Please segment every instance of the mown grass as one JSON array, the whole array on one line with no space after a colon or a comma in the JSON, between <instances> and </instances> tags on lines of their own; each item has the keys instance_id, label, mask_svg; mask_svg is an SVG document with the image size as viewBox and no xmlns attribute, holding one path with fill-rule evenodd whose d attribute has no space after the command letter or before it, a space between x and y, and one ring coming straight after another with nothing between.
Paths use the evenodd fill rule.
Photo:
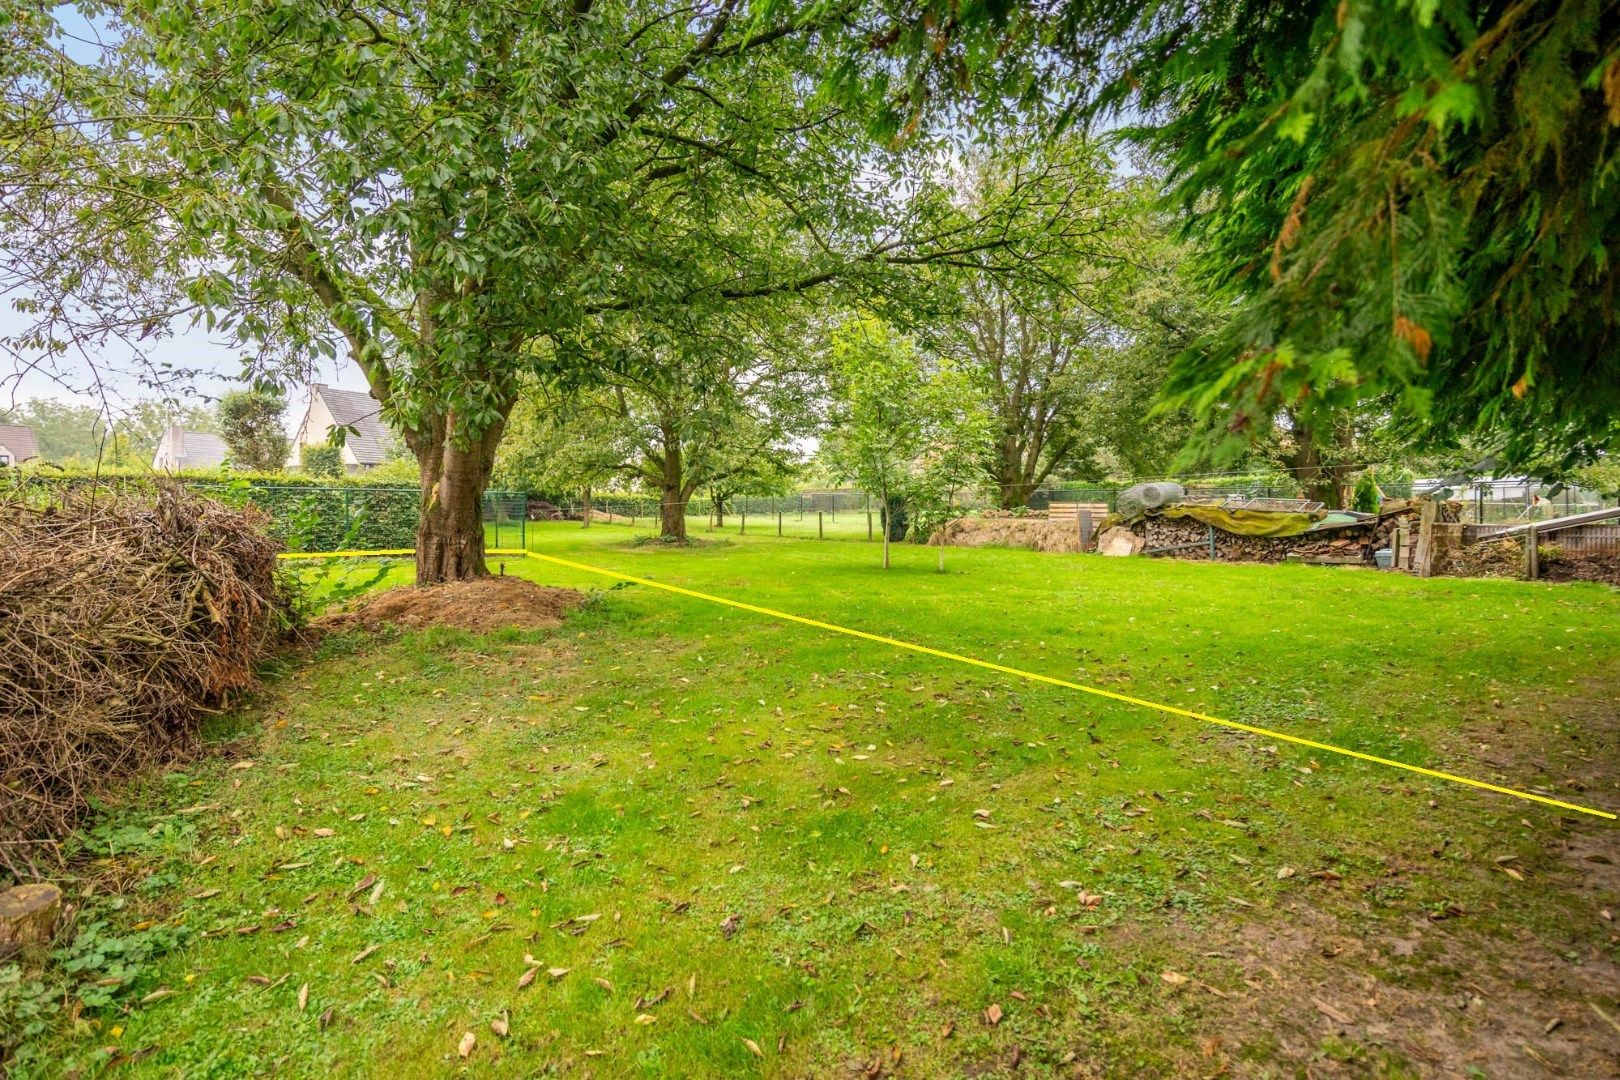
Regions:
<instances>
[{"instance_id":1,"label":"mown grass","mask_svg":"<svg viewBox=\"0 0 1620 1080\"><path fill-rule=\"evenodd\" d=\"M131 1074L204 1076L590 1072L597 1075L1060 1074L1215 1072L1229 1056L1251 1070L1299 1068L1262 1036L1209 1048L1210 1017L1245 986L1204 935L1235 920L1265 923L1304 902L1356 935L1391 933L1426 915L1463 914L1434 926L1473 947L1534 937L1574 957L1617 957L1595 913L1605 897L1570 888L1556 839L1613 829L1602 822L782 623L530 561L507 561L504 572L599 592L558 632L355 634L329 638L216 728L234 752L147 783L112 820L142 838L133 854L104 854L93 870L129 892L111 925L184 928L184 943L144 968L116 1005L58 1023L23 1051L17 1071L45 1074L121 1062ZM1613 741L1595 746L1592 721L1620 692L1620 594L1599 587L1407 578L1375 572L1078 558L986 549L949 552L947 574L934 573L934 551L901 545L887 573L867 544L750 537L684 551L629 544L627 529L530 526L535 549L1409 761L1615 808ZM1413 1067L1396 1051L1323 1041L1320 1056L1387 1074ZM1442 978L1419 958L1387 979Z\"/></svg>"}]
</instances>

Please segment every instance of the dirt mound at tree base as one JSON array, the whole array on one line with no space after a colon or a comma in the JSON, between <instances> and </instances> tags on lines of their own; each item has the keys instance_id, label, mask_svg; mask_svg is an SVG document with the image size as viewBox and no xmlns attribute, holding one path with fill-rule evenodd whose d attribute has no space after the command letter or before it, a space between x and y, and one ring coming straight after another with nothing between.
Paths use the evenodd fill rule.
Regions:
<instances>
[{"instance_id":1,"label":"dirt mound at tree base","mask_svg":"<svg viewBox=\"0 0 1620 1080\"><path fill-rule=\"evenodd\" d=\"M412 629L443 626L481 634L504 628L537 629L555 627L584 602L585 596L577 590L542 586L521 578L501 576L423 587L392 588L360 599L343 610L314 620L315 628L329 632L360 628L374 631L389 624Z\"/></svg>"}]
</instances>

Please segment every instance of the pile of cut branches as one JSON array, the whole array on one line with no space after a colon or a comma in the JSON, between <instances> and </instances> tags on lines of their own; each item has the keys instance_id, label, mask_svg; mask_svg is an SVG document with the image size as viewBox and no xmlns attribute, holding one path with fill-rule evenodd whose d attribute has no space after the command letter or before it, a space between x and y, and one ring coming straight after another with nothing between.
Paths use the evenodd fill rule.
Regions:
<instances>
[{"instance_id":1,"label":"pile of cut branches","mask_svg":"<svg viewBox=\"0 0 1620 1080\"><path fill-rule=\"evenodd\" d=\"M49 506L0 499L0 865L18 877L38 876L41 858L107 784L194 747L203 716L255 681L255 669L290 623L292 607L276 563L278 544L266 534L267 519L257 510L231 508L169 485L139 495L71 491Z\"/></svg>"}]
</instances>

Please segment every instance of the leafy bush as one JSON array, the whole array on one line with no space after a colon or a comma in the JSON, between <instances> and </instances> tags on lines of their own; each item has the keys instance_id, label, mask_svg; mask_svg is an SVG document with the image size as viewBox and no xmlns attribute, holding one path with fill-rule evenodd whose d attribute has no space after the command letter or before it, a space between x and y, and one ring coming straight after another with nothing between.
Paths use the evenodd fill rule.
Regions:
<instances>
[{"instance_id":1,"label":"leafy bush","mask_svg":"<svg viewBox=\"0 0 1620 1080\"><path fill-rule=\"evenodd\" d=\"M331 443L319 445L309 445L302 448L301 455L302 465L305 472L314 477L333 478L342 476L346 472L340 447Z\"/></svg>"},{"instance_id":2,"label":"leafy bush","mask_svg":"<svg viewBox=\"0 0 1620 1080\"><path fill-rule=\"evenodd\" d=\"M1352 495L1352 508L1358 512L1375 514L1379 511L1381 502L1381 492L1372 468L1368 468L1360 473L1356 480Z\"/></svg>"}]
</instances>

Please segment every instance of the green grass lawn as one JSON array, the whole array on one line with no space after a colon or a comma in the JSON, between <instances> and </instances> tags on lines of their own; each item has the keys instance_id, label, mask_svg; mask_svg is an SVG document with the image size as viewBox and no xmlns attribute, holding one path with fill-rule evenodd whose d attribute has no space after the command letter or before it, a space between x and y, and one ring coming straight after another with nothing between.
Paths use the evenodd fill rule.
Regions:
<instances>
[{"instance_id":1,"label":"green grass lawn","mask_svg":"<svg viewBox=\"0 0 1620 1080\"><path fill-rule=\"evenodd\" d=\"M1601 1075L1620 1066L1620 970L1615 825L674 596L517 559L504 572L597 592L561 630L473 636L448 630L334 637L285 665L253 703L214 725L220 752L143 784L84 840L95 891L85 916L112 945L68 950L88 979L120 964L135 977L113 1004L55 1020L18 1059L18 1073L50 1074L120 1062L128 1075L537 1075L1308 1075ZM874 544L748 537L686 550L631 545L627 528L529 525L534 549L1578 802L1619 808L1620 593L1600 587L1413 578L1370 571L1099 559L990 549L952 550L942 576L929 549L901 545L884 573ZM173 946L146 962L129 942Z\"/></svg>"}]
</instances>

